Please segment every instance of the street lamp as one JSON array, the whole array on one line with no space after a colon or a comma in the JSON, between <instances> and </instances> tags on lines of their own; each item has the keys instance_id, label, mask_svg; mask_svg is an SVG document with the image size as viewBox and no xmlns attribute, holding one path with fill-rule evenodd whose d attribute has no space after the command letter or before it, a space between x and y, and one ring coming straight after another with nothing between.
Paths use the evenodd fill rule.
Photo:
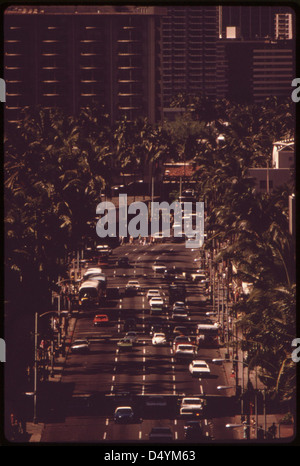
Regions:
<instances>
[{"instance_id":1,"label":"street lamp","mask_svg":"<svg viewBox=\"0 0 300 466\"><path fill-rule=\"evenodd\" d=\"M239 363L243 365L242 374L242 386L241 407L241 416L245 415L244 414L243 396L244 392L244 367L245 365L248 369L248 381L249 379L249 364L243 361L241 361L237 359L231 359L231 360L219 358L212 359L213 364L214 363L219 364L223 362L228 362ZM258 431L257 433L258 426L257 428L258 418L258 405L257 394L258 390L257 385L257 367L255 367L256 386L255 393L255 399L254 403L255 409L255 415L256 421L255 425L256 431L256 439ZM264 407L264 417L265 431L266 429L266 398L265 389L262 389L263 393L264 401L263 405Z\"/></svg>"}]
</instances>

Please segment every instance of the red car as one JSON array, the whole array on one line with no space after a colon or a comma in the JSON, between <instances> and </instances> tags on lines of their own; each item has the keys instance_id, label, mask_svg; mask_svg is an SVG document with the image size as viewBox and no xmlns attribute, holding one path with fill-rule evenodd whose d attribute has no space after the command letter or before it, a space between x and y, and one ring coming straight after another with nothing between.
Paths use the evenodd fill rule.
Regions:
<instances>
[{"instance_id":1,"label":"red car","mask_svg":"<svg viewBox=\"0 0 300 466\"><path fill-rule=\"evenodd\" d=\"M109 319L107 315L103 314L96 314L93 321L93 325L95 326L104 325L109 323Z\"/></svg>"}]
</instances>

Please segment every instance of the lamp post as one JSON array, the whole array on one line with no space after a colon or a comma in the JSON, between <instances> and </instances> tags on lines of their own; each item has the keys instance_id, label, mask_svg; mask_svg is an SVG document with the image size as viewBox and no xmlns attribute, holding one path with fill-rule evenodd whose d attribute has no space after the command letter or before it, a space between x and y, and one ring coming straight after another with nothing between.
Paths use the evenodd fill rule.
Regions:
<instances>
[{"instance_id":1,"label":"lamp post","mask_svg":"<svg viewBox=\"0 0 300 466\"><path fill-rule=\"evenodd\" d=\"M248 370L248 381L249 379L249 364L243 361L237 359L233 359L229 360L220 358L218 360L217 358L212 360L213 363L228 362L239 363L243 365L242 372L242 385L241 408L241 417L245 416L244 415L244 402L243 398L244 392L244 366L246 366ZM255 375L256 387L254 390L254 398L255 420L255 434L257 439L258 429L258 401L257 397L259 389L257 387L257 383L258 377L257 373L257 369L255 366ZM264 425L264 429L266 433L267 418L266 420L266 389L264 388L260 390L263 392L263 407ZM218 389L229 388L234 386L219 386Z\"/></svg>"}]
</instances>

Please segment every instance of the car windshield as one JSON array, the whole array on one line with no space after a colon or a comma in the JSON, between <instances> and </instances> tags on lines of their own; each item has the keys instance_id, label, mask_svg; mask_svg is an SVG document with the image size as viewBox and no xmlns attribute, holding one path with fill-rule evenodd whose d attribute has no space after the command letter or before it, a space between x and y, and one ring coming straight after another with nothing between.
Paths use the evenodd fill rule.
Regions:
<instances>
[{"instance_id":1,"label":"car windshield","mask_svg":"<svg viewBox=\"0 0 300 466\"><path fill-rule=\"evenodd\" d=\"M194 363L194 365L193 363L194 367L207 367L206 364L207 363Z\"/></svg>"},{"instance_id":2,"label":"car windshield","mask_svg":"<svg viewBox=\"0 0 300 466\"><path fill-rule=\"evenodd\" d=\"M154 433L170 433L170 429L169 428L157 427L158 428L153 428L152 431Z\"/></svg>"},{"instance_id":3,"label":"car windshield","mask_svg":"<svg viewBox=\"0 0 300 466\"><path fill-rule=\"evenodd\" d=\"M117 413L126 414L130 414L132 412L131 408L118 408L117 411Z\"/></svg>"}]
</instances>

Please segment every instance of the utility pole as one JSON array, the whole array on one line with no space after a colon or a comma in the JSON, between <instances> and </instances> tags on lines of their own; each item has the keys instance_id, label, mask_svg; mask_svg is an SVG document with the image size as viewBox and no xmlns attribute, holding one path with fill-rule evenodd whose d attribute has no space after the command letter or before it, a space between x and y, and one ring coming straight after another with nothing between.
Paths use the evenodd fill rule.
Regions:
<instances>
[{"instance_id":1,"label":"utility pole","mask_svg":"<svg viewBox=\"0 0 300 466\"><path fill-rule=\"evenodd\" d=\"M37 381L38 363L37 356L38 358L37 351L37 347L38 327L38 314L36 311L35 316L35 322L34 343L34 406L33 423L37 425Z\"/></svg>"}]
</instances>

